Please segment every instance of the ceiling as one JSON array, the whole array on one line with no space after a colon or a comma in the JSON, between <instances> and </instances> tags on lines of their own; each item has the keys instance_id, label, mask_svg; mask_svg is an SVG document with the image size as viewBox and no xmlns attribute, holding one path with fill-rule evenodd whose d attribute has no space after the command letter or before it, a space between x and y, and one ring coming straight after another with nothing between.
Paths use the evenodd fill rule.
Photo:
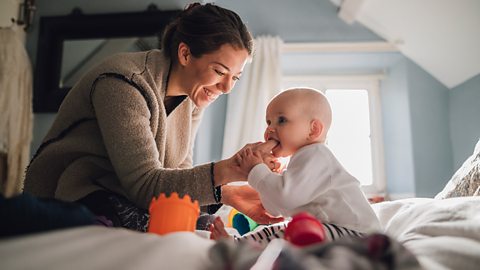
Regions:
<instances>
[{"instance_id":1,"label":"ceiling","mask_svg":"<svg viewBox=\"0 0 480 270\"><path fill-rule=\"evenodd\" d=\"M330 0L339 7L338 16L348 23L358 22L388 41L396 45L401 52L447 87L451 89L457 86L480 73L480 0Z\"/></svg>"}]
</instances>

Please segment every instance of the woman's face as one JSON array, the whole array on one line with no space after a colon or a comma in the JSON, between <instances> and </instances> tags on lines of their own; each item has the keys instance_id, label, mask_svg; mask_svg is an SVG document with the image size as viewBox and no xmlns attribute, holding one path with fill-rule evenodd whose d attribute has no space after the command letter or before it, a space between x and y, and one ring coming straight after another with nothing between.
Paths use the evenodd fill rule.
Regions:
<instances>
[{"instance_id":1,"label":"woman's face","mask_svg":"<svg viewBox=\"0 0 480 270\"><path fill-rule=\"evenodd\" d=\"M186 93L195 104L198 107L202 108L207 106L218 98L220 95L229 93L239 79L249 55L246 49L237 49L229 44L224 44L217 51L207 54L205 54L198 58L194 57L190 54L186 59L183 65L183 76L186 89Z\"/></svg>"}]
</instances>

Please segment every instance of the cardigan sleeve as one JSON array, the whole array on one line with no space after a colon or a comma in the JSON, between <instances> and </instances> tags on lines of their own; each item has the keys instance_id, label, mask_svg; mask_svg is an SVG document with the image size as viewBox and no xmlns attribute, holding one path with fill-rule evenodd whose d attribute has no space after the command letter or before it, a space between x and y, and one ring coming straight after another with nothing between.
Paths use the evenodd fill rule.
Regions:
<instances>
[{"instance_id":1,"label":"cardigan sleeve","mask_svg":"<svg viewBox=\"0 0 480 270\"><path fill-rule=\"evenodd\" d=\"M159 153L150 124L150 113L145 95L141 93L142 90L123 80L109 77L100 80L92 91L92 103L108 156L122 187L131 201L146 209L153 196L158 196L159 193L166 193L177 192L182 196L188 194L202 205L215 203L211 185L210 165L206 164L187 169L165 168L159 159Z\"/></svg>"}]
</instances>

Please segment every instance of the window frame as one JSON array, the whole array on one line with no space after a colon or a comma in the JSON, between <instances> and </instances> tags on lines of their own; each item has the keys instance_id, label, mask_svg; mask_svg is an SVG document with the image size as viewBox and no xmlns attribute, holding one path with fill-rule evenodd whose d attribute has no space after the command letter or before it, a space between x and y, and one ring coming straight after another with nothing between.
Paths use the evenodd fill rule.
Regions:
<instances>
[{"instance_id":1,"label":"window frame","mask_svg":"<svg viewBox=\"0 0 480 270\"><path fill-rule=\"evenodd\" d=\"M381 74L373 74L371 75L345 75L325 76L321 75L293 76L282 76L282 89L297 86L303 86L315 88L324 92L329 89L363 89L367 90L369 99L370 126L371 136L372 170L373 179L371 185L362 185L362 190L368 195L381 195L386 193L386 180L385 171L383 135L381 107L380 86L380 81L384 76Z\"/></svg>"}]
</instances>

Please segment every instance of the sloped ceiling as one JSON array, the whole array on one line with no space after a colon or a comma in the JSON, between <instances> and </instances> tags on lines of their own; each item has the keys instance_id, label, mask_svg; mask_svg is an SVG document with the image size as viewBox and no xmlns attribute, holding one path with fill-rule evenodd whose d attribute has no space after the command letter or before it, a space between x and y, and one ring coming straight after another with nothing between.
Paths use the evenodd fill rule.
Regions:
<instances>
[{"instance_id":1,"label":"sloped ceiling","mask_svg":"<svg viewBox=\"0 0 480 270\"><path fill-rule=\"evenodd\" d=\"M386 40L397 45L400 51L450 89L457 86L480 73L480 0L474 0L331 0L335 4L340 6L339 16L347 22L351 23L356 21L362 24Z\"/></svg>"}]
</instances>

